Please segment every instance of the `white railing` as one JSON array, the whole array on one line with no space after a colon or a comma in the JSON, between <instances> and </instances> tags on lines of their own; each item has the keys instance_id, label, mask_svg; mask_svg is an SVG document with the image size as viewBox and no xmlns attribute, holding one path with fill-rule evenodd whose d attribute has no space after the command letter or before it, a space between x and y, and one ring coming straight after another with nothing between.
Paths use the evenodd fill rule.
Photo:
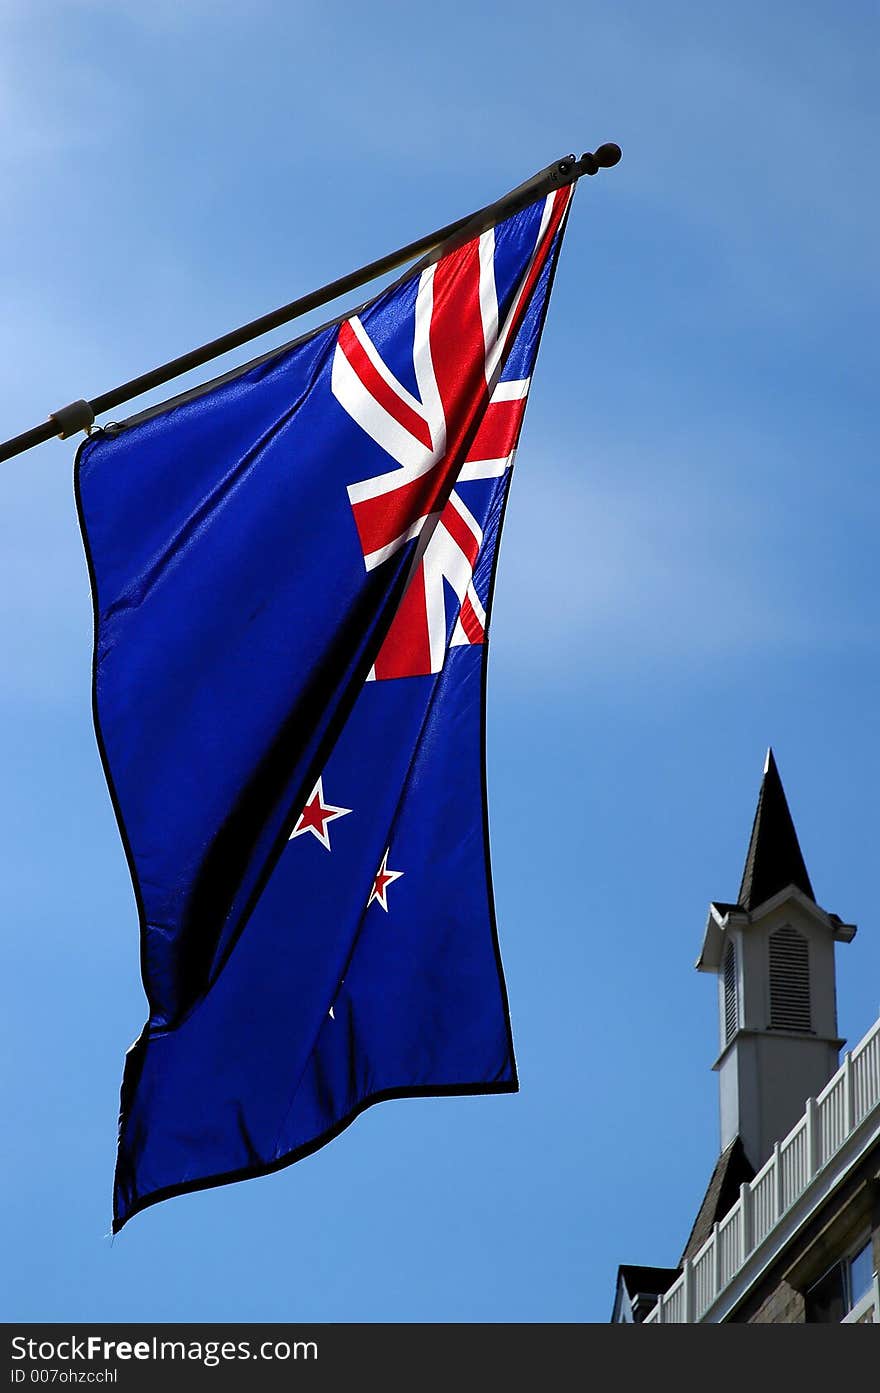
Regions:
<instances>
[{"instance_id":1,"label":"white railing","mask_svg":"<svg viewBox=\"0 0 880 1393\"><path fill-rule=\"evenodd\" d=\"M699 1320L787 1212L865 1118L880 1105L880 1023L879 1019L855 1049L845 1055L842 1065L816 1099L808 1099L804 1115L749 1184L742 1185L740 1197L680 1275L646 1318L646 1323L680 1323Z\"/></svg>"}]
</instances>

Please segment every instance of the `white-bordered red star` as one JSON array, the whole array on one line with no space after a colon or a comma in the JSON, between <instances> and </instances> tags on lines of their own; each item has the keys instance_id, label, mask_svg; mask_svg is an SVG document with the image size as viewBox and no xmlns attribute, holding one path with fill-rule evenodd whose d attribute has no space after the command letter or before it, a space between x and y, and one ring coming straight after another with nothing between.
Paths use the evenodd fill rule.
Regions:
<instances>
[{"instance_id":1,"label":"white-bordered red star","mask_svg":"<svg viewBox=\"0 0 880 1393\"><path fill-rule=\"evenodd\" d=\"M352 812L350 809L329 804L324 797L322 777L319 777L314 789L290 835L289 841L309 831L328 851L332 850L328 829L331 822Z\"/></svg>"},{"instance_id":2,"label":"white-bordered red star","mask_svg":"<svg viewBox=\"0 0 880 1393\"><path fill-rule=\"evenodd\" d=\"M401 871L389 869L387 865L390 848L385 851L379 868L374 879L374 883L368 899L368 907L375 900L387 914L388 911L387 894L388 887L405 873Z\"/></svg>"}]
</instances>

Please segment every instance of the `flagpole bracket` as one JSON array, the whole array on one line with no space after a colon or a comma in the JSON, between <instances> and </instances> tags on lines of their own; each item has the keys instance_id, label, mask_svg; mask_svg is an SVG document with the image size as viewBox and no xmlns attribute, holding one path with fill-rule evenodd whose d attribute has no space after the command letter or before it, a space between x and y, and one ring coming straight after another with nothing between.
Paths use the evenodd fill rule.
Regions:
<instances>
[{"instance_id":1,"label":"flagpole bracket","mask_svg":"<svg viewBox=\"0 0 880 1393\"><path fill-rule=\"evenodd\" d=\"M95 416L90 403L83 399L79 399L49 414L49 420L56 427L55 434L62 439L66 439L81 431L88 433L95 420Z\"/></svg>"}]
</instances>

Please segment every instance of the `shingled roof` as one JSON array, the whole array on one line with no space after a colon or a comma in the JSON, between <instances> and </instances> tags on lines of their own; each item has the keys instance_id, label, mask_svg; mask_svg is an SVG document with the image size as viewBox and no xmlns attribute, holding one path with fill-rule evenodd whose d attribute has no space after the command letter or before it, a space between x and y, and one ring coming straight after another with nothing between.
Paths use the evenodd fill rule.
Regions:
<instances>
[{"instance_id":1,"label":"shingled roof","mask_svg":"<svg viewBox=\"0 0 880 1393\"><path fill-rule=\"evenodd\" d=\"M815 897L800 848L773 752L769 749L767 755L751 836L738 897L738 906L749 911L769 898L792 883L814 902Z\"/></svg>"},{"instance_id":2,"label":"shingled roof","mask_svg":"<svg viewBox=\"0 0 880 1393\"><path fill-rule=\"evenodd\" d=\"M753 1180L755 1172L747 1157L741 1141L738 1135L722 1153L715 1166L705 1195L681 1258L682 1265L687 1258L693 1258L709 1237L715 1223L721 1221L739 1197L741 1184Z\"/></svg>"}]
</instances>

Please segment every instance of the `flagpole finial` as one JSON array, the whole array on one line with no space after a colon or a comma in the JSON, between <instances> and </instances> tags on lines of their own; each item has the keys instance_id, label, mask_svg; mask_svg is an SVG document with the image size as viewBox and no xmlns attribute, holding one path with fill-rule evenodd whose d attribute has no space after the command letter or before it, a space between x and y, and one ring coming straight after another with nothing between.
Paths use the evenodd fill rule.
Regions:
<instances>
[{"instance_id":1,"label":"flagpole finial","mask_svg":"<svg viewBox=\"0 0 880 1393\"><path fill-rule=\"evenodd\" d=\"M587 152L581 158L580 164L587 175L595 175L600 168L611 168L619 162L622 156L622 151L617 143L604 143L591 153Z\"/></svg>"}]
</instances>

